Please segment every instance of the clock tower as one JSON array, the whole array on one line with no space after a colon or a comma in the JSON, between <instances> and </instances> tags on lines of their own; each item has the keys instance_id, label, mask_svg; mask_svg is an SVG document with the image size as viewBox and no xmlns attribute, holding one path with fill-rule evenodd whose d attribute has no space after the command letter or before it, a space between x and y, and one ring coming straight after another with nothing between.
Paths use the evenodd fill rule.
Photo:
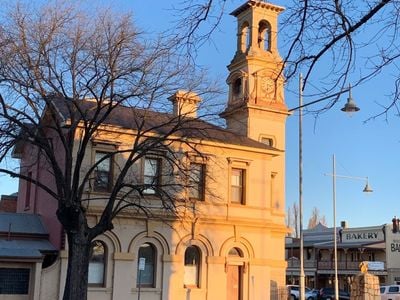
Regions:
<instances>
[{"instance_id":1,"label":"clock tower","mask_svg":"<svg viewBox=\"0 0 400 300\"><path fill-rule=\"evenodd\" d=\"M289 113L285 104L284 97L283 61L278 52L277 43L277 20L279 14L284 8L260 0L249 0L230 14L237 18L237 47L235 55L228 67L229 73L227 80L229 87L229 97L225 111L220 115L226 120L228 129L258 141L265 142L278 149L284 149L285 121Z\"/></svg>"}]
</instances>

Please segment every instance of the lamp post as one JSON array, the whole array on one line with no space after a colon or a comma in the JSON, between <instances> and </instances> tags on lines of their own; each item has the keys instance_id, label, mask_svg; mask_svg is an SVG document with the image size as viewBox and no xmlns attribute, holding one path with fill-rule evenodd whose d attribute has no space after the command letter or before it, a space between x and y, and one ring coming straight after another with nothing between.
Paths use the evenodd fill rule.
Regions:
<instances>
[{"instance_id":1,"label":"lamp post","mask_svg":"<svg viewBox=\"0 0 400 300\"><path fill-rule=\"evenodd\" d=\"M332 188L333 204L333 220L334 242L334 281L335 299L338 300L339 298L339 290L338 277L337 254L337 241L336 218L336 178L343 178L359 180L365 180L366 184L363 190L363 192L369 193L374 191L370 187L368 181L368 177L359 177L340 175L336 174L336 164L335 155L333 155L332 160L333 167L332 168L332 174L325 174L332 177L332 184L333 190Z\"/></svg>"},{"instance_id":2,"label":"lamp post","mask_svg":"<svg viewBox=\"0 0 400 300\"><path fill-rule=\"evenodd\" d=\"M299 295L301 300L305 300L305 284L304 261L304 255L303 218L303 153L303 145L302 128L303 108L320 102L340 95L346 92L349 92L349 96L346 105L340 110L349 114L359 111L359 109L352 98L351 91L351 86L338 92L304 104L303 103L303 81L302 74L300 74L299 79L299 98L298 107L293 108L288 110L290 112L298 110L299 112L299 179L299 211L300 255L300 291Z\"/></svg>"}]
</instances>

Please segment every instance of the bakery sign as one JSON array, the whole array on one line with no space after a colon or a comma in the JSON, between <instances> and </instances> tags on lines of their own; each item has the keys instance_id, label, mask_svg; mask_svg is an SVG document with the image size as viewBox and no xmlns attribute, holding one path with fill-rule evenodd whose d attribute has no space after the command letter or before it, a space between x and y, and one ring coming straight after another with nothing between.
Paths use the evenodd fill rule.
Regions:
<instances>
[{"instance_id":1,"label":"bakery sign","mask_svg":"<svg viewBox=\"0 0 400 300\"><path fill-rule=\"evenodd\" d=\"M344 231L341 233L342 237L342 241L343 243L350 242L369 242L382 241L384 240L384 236L382 230L374 230L370 231Z\"/></svg>"},{"instance_id":2,"label":"bakery sign","mask_svg":"<svg viewBox=\"0 0 400 300\"><path fill-rule=\"evenodd\" d=\"M390 245L390 251L393 252L400 252L400 240L396 239L393 239L393 240Z\"/></svg>"}]
</instances>

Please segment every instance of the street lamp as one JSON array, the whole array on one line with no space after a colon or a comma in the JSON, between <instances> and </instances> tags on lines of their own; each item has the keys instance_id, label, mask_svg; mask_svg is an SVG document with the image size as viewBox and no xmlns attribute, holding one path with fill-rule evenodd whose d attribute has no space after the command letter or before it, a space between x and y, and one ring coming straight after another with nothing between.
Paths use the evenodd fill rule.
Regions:
<instances>
[{"instance_id":1,"label":"street lamp","mask_svg":"<svg viewBox=\"0 0 400 300\"><path fill-rule=\"evenodd\" d=\"M334 283L335 295L335 299L339 299L338 275L337 260L337 241L336 220L336 178L343 178L359 180L365 180L366 184L363 190L363 192L369 193L373 191L369 185L368 181L368 177L359 177L340 175L336 174L336 166L335 155L333 155L332 160L333 165L332 174L326 174L324 175L332 176L333 188L333 220L334 242L334 277L335 275Z\"/></svg>"},{"instance_id":2,"label":"street lamp","mask_svg":"<svg viewBox=\"0 0 400 300\"><path fill-rule=\"evenodd\" d=\"M299 214L300 248L300 291L299 295L301 300L305 300L305 284L304 261L304 251L303 247L304 243L303 230L303 188L303 172L302 135L302 122L303 114L302 112L303 108L320 102L340 95L346 92L349 92L349 96L345 105L341 110L346 113L351 114L360 110L357 106L352 98L351 91L351 86L338 92L307 103L303 105L303 81L302 74L300 74L299 79L299 106L288 110L290 112L298 110L299 112Z\"/></svg>"}]
</instances>

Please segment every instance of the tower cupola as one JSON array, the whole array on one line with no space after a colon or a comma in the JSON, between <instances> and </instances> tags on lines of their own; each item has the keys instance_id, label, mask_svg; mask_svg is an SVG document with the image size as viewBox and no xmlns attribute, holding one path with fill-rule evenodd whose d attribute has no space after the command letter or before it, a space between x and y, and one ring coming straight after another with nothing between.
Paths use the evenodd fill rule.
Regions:
<instances>
[{"instance_id":1,"label":"tower cupola","mask_svg":"<svg viewBox=\"0 0 400 300\"><path fill-rule=\"evenodd\" d=\"M229 92L226 110L220 115L226 119L228 129L257 140L269 130L263 126L274 123L273 127L277 128L275 123L278 116L282 116L282 124L288 113L284 100L284 89L283 62L278 51L278 16L285 8L264 1L256 0L248 0L230 14L237 18L237 47L233 58L228 66L229 74L227 81Z\"/></svg>"}]
</instances>

